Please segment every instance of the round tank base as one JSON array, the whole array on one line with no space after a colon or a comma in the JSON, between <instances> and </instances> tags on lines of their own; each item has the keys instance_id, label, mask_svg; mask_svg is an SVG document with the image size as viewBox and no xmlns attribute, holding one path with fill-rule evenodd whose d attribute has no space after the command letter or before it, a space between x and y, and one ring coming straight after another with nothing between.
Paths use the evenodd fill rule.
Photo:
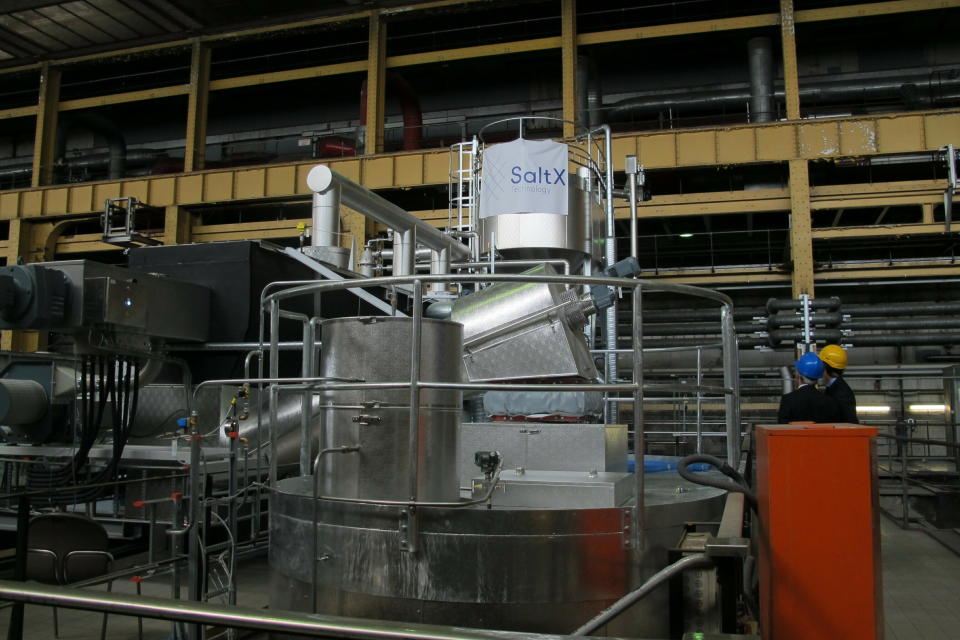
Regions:
<instances>
[{"instance_id":1,"label":"round tank base","mask_svg":"<svg viewBox=\"0 0 960 640\"><path fill-rule=\"evenodd\" d=\"M273 608L355 617L532 632L564 634L572 631L667 564L669 550L678 544L685 522L720 520L723 491L686 483L672 472L645 475L647 486L642 550L629 548L632 507L595 509L419 508L416 552L402 551L399 508L312 500L310 476L280 481L271 509L271 604ZM669 589L657 590L609 625L607 636L669 637ZM311 557L316 559L317 586L314 594Z\"/></svg>"}]
</instances>

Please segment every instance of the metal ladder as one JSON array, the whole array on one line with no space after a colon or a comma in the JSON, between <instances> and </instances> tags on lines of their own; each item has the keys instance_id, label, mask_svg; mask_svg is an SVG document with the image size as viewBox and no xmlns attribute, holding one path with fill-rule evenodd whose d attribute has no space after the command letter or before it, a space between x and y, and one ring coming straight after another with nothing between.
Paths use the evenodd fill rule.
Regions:
<instances>
[{"instance_id":1,"label":"metal ladder","mask_svg":"<svg viewBox=\"0 0 960 640\"><path fill-rule=\"evenodd\" d=\"M448 217L448 231L472 231L478 190L477 175L475 168L475 163L477 159L478 141L475 135L472 140L451 145L450 156L448 192L449 196Z\"/></svg>"}]
</instances>

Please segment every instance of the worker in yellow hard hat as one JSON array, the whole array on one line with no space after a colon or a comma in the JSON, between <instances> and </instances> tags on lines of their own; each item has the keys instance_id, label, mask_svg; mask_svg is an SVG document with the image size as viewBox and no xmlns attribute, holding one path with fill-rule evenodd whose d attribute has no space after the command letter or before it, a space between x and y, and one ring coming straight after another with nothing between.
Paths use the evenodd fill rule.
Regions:
<instances>
[{"instance_id":1,"label":"worker in yellow hard hat","mask_svg":"<svg viewBox=\"0 0 960 640\"><path fill-rule=\"evenodd\" d=\"M841 346L830 344L820 350L819 355L825 365L823 379L825 386L825 394L833 399L839 407L841 422L859 424L856 411L856 399L854 393L842 376L847 367L848 359L846 351Z\"/></svg>"}]
</instances>

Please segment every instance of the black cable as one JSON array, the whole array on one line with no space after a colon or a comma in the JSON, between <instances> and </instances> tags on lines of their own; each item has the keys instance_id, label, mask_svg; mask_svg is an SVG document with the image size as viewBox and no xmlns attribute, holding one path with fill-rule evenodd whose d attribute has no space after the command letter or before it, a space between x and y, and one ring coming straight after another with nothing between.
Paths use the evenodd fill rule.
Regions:
<instances>
[{"instance_id":1,"label":"black cable","mask_svg":"<svg viewBox=\"0 0 960 640\"><path fill-rule=\"evenodd\" d=\"M724 461L716 457L705 454L694 454L682 458L677 464L677 469L680 476L692 483L703 485L743 494L753 510L757 511L758 505L756 496L739 472ZM733 481L729 481L706 477L688 470L687 466L695 463L705 463L714 467Z\"/></svg>"}]
</instances>

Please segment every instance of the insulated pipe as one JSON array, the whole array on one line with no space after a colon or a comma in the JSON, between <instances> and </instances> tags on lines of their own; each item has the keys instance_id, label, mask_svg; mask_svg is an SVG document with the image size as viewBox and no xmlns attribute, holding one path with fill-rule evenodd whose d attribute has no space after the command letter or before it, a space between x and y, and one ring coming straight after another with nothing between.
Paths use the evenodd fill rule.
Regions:
<instances>
[{"instance_id":1,"label":"insulated pipe","mask_svg":"<svg viewBox=\"0 0 960 640\"><path fill-rule=\"evenodd\" d=\"M577 121L580 126L596 129L601 123L602 101L600 79L596 63L590 55L580 54L577 59L577 104L578 114Z\"/></svg>"},{"instance_id":2,"label":"insulated pipe","mask_svg":"<svg viewBox=\"0 0 960 640\"><path fill-rule=\"evenodd\" d=\"M637 589L627 594L608 608L575 630L571 636L589 636L617 617L657 588L675 576L686 570L694 568L704 568L713 566L713 561L704 554L692 554L684 557L656 573Z\"/></svg>"},{"instance_id":3,"label":"insulated pipe","mask_svg":"<svg viewBox=\"0 0 960 640\"><path fill-rule=\"evenodd\" d=\"M335 185L339 187L341 203L377 221L391 229L402 232L416 230L416 243L436 250L449 249L451 259L468 260L471 256L469 248L366 188L347 178L333 171L327 165L316 165L307 175L307 185L315 192L324 192Z\"/></svg>"},{"instance_id":4,"label":"insulated pipe","mask_svg":"<svg viewBox=\"0 0 960 640\"><path fill-rule=\"evenodd\" d=\"M814 102L839 102L859 99L885 97L892 95L916 94L920 86L930 93L960 87L960 78L940 78L932 81L928 73L923 76L904 76L884 79L822 82L814 84L801 82L800 95L803 100ZM751 100L751 92L749 88L715 91L680 91L670 94L621 100L605 108L605 118L609 121L633 115L681 108L700 109L719 108L740 106ZM773 91L774 98L783 98L784 92L782 88Z\"/></svg>"},{"instance_id":5,"label":"insulated pipe","mask_svg":"<svg viewBox=\"0 0 960 640\"><path fill-rule=\"evenodd\" d=\"M399 73L388 71L385 80L385 84L388 95L396 97L400 103L403 120L403 150L414 150L422 148L422 112L417 95L410 84ZM359 125L365 128L367 121L367 82L365 78L361 84Z\"/></svg>"},{"instance_id":6,"label":"insulated pipe","mask_svg":"<svg viewBox=\"0 0 960 640\"><path fill-rule=\"evenodd\" d=\"M330 188L320 191L314 191L312 201L312 220L311 247L339 247L340 219L339 213L340 207L340 195L341 189L339 185L333 184Z\"/></svg>"},{"instance_id":7,"label":"insulated pipe","mask_svg":"<svg viewBox=\"0 0 960 640\"><path fill-rule=\"evenodd\" d=\"M785 394L792 392L794 385L793 376L791 375L789 367L783 366L779 368L782 384L782 393Z\"/></svg>"},{"instance_id":8,"label":"insulated pipe","mask_svg":"<svg viewBox=\"0 0 960 640\"><path fill-rule=\"evenodd\" d=\"M125 178L127 157L126 141L122 130L111 120L101 115L94 113L80 113L70 115L62 119L61 124L57 131L56 140L56 156L58 161L65 162L67 139L70 132L77 128L84 128L104 138L107 143L109 151L108 162L108 170L109 180Z\"/></svg>"},{"instance_id":9,"label":"insulated pipe","mask_svg":"<svg viewBox=\"0 0 960 640\"><path fill-rule=\"evenodd\" d=\"M960 328L960 318L946 317L948 318L927 318L883 320L878 319L862 320L850 320L843 323L841 328L852 330L898 330L921 329L949 329Z\"/></svg>"},{"instance_id":10,"label":"insulated pipe","mask_svg":"<svg viewBox=\"0 0 960 640\"><path fill-rule=\"evenodd\" d=\"M416 252L416 258L417 262L424 261L432 258L433 250L425 248L418 248ZM384 248L374 251L372 255L385 259L393 259L394 255L393 249Z\"/></svg>"},{"instance_id":11,"label":"insulated pipe","mask_svg":"<svg viewBox=\"0 0 960 640\"><path fill-rule=\"evenodd\" d=\"M907 303L892 303L876 305L853 305L845 306L843 310L845 314L854 315L871 315L882 316L905 315L913 316L918 315L934 315L954 313L960 313L960 302L924 303L905 302Z\"/></svg>"},{"instance_id":12,"label":"insulated pipe","mask_svg":"<svg viewBox=\"0 0 960 640\"><path fill-rule=\"evenodd\" d=\"M430 273L433 275L441 275L450 273L449 249L444 249L439 251L432 251ZM439 282L437 283L431 283L428 288L429 293L433 295L443 294L449 292L449 285L445 283Z\"/></svg>"},{"instance_id":13,"label":"insulated pipe","mask_svg":"<svg viewBox=\"0 0 960 640\"><path fill-rule=\"evenodd\" d=\"M576 60L576 101L577 105L576 124L580 126L585 126L589 120L589 110L588 91L587 89L590 77L589 56L583 54L579 54Z\"/></svg>"},{"instance_id":14,"label":"insulated pipe","mask_svg":"<svg viewBox=\"0 0 960 640\"><path fill-rule=\"evenodd\" d=\"M788 314L784 315L774 314L766 318L766 324L771 327L793 326L802 325L804 321L801 316ZM815 326L820 325L837 325L842 323L846 326L843 320L844 313L824 313L820 312L813 315L811 319Z\"/></svg>"},{"instance_id":15,"label":"insulated pipe","mask_svg":"<svg viewBox=\"0 0 960 640\"><path fill-rule=\"evenodd\" d=\"M610 126L604 123L600 128L604 136L604 157L606 162L605 173L605 202L606 224L605 252L606 268L612 267L617 262L616 249L615 224L613 196L612 135ZM614 302L605 312L606 330L606 348L612 350L617 349L617 311L616 296ZM614 383L617 378L617 353L609 352L606 357L607 373L606 378L608 383ZM616 423L618 419L618 408L616 403L607 403L606 409L607 413L606 418L609 423Z\"/></svg>"},{"instance_id":16,"label":"insulated pipe","mask_svg":"<svg viewBox=\"0 0 960 640\"><path fill-rule=\"evenodd\" d=\"M637 189L638 167L636 155L627 155L625 165L626 178L628 183L628 192L630 215L630 256L639 259L638 254L638 218Z\"/></svg>"},{"instance_id":17,"label":"insulated pipe","mask_svg":"<svg viewBox=\"0 0 960 640\"><path fill-rule=\"evenodd\" d=\"M771 38L763 36L749 39L747 43L750 83L750 113L752 122L772 122L775 116L774 107L773 62L772 43Z\"/></svg>"},{"instance_id":18,"label":"insulated pipe","mask_svg":"<svg viewBox=\"0 0 960 640\"><path fill-rule=\"evenodd\" d=\"M594 129L600 126L602 122L602 88L600 76L597 63L593 57L588 57L587 105L587 109L588 119L587 123L590 128Z\"/></svg>"},{"instance_id":19,"label":"insulated pipe","mask_svg":"<svg viewBox=\"0 0 960 640\"><path fill-rule=\"evenodd\" d=\"M790 299L778 299L772 298L768 300L766 307L767 311L771 313L775 311L794 310L800 310L802 306L801 301ZM817 298L809 301L811 309L826 309L835 311L840 308L841 302L839 298L835 297L829 298Z\"/></svg>"}]
</instances>

